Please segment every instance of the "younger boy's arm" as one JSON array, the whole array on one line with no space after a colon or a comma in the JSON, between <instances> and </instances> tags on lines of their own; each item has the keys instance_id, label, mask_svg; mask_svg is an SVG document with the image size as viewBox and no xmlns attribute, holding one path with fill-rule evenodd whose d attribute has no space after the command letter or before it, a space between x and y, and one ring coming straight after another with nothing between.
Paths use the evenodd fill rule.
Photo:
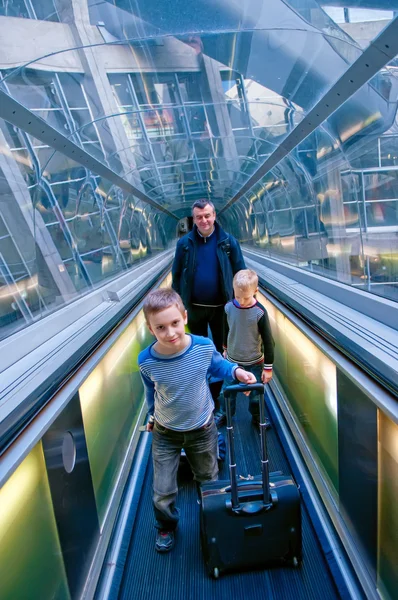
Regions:
<instances>
[{"instance_id":1,"label":"younger boy's arm","mask_svg":"<svg viewBox=\"0 0 398 600\"><path fill-rule=\"evenodd\" d=\"M271 380L273 371L274 353L274 341L272 335L270 324L267 312L266 312L264 308L264 313L258 322L258 326L263 345L264 359L264 367L262 375L262 382L267 383Z\"/></svg>"}]
</instances>

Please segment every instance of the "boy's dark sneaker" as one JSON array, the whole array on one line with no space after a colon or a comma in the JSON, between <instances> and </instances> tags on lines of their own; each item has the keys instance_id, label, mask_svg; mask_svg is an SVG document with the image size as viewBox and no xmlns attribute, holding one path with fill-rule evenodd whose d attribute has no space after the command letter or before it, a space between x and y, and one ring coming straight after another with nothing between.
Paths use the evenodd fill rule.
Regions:
<instances>
[{"instance_id":1,"label":"boy's dark sneaker","mask_svg":"<svg viewBox=\"0 0 398 600\"><path fill-rule=\"evenodd\" d=\"M226 415L222 412L218 412L214 414L214 420L217 427L219 427L223 425L226 421Z\"/></svg>"},{"instance_id":2,"label":"boy's dark sneaker","mask_svg":"<svg viewBox=\"0 0 398 600\"><path fill-rule=\"evenodd\" d=\"M169 552L174 547L175 541L175 536L174 531L167 531L159 530L156 537L156 542L155 547L156 551L162 553Z\"/></svg>"},{"instance_id":3,"label":"boy's dark sneaker","mask_svg":"<svg viewBox=\"0 0 398 600\"><path fill-rule=\"evenodd\" d=\"M256 415L255 415L253 416L252 417L252 424L259 427L260 423L260 417ZM265 428L267 429L271 428L271 424L268 418L266 418L265 421Z\"/></svg>"}]
</instances>

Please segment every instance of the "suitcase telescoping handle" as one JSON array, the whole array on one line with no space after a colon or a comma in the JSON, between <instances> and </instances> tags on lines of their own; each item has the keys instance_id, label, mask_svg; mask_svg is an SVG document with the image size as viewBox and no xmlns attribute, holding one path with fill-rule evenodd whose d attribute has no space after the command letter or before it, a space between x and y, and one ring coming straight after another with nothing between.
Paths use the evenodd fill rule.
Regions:
<instances>
[{"instance_id":1,"label":"suitcase telescoping handle","mask_svg":"<svg viewBox=\"0 0 398 600\"><path fill-rule=\"evenodd\" d=\"M224 394L226 410L227 426L227 435L229 451L229 465L231 488L231 502L233 510L239 509L239 504L238 489L236 475L236 464L234 440L234 434L232 422L231 405L231 396L235 396L238 393L248 391L257 391L260 396L259 404L260 414L261 461L262 484L263 492L263 501L266 506L273 502L270 494L269 475L269 465L268 461L266 437L265 412L264 385L258 382L254 384L237 384L229 386L224 389Z\"/></svg>"}]
</instances>

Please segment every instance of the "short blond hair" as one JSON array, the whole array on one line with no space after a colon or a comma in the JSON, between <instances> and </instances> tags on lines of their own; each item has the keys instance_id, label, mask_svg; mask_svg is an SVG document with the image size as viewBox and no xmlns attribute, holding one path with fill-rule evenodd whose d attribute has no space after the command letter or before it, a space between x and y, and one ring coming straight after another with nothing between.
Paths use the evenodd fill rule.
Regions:
<instances>
[{"instance_id":1,"label":"short blond hair","mask_svg":"<svg viewBox=\"0 0 398 600\"><path fill-rule=\"evenodd\" d=\"M143 313L148 324L150 316L173 306L176 306L183 316L185 313L185 308L182 300L178 293L171 288L160 288L150 292L146 297L143 306Z\"/></svg>"},{"instance_id":2,"label":"short blond hair","mask_svg":"<svg viewBox=\"0 0 398 600\"><path fill-rule=\"evenodd\" d=\"M249 269L245 269L238 271L235 275L233 279L233 286L243 290L250 289L256 289L258 286L258 275L253 270Z\"/></svg>"}]
</instances>

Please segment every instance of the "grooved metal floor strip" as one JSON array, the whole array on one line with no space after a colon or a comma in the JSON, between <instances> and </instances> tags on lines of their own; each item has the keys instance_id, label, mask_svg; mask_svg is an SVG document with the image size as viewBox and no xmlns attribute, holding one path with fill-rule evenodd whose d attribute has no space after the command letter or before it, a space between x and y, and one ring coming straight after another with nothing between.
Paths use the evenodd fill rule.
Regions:
<instances>
[{"instance_id":1,"label":"grooved metal floor strip","mask_svg":"<svg viewBox=\"0 0 398 600\"><path fill-rule=\"evenodd\" d=\"M278 600L336 600L339 596L304 506L303 511L303 563L300 569L277 567L264 570L225 575L216 581L209 578L206 573L201 551L199 533L199 513L195 485L187 476L181 477L178 504L181 510L181 517L174 550L168 554L160 555L154 549L155 533L151 499L152 487L152 466L149 467L135 523L119 598L123 600L202 600L206 598L245 600L259 599ZM238 403L235 437L238 471L243 476L259 474L259 438L246 408L248 400L244 397ZM280 470L288 474L290 470L285 455L275 432L270 429L268 437L268 447L271 470ZM225 462L220 474L220 479L226 479L228 468Z\"/></svg>"}]
</instances>

